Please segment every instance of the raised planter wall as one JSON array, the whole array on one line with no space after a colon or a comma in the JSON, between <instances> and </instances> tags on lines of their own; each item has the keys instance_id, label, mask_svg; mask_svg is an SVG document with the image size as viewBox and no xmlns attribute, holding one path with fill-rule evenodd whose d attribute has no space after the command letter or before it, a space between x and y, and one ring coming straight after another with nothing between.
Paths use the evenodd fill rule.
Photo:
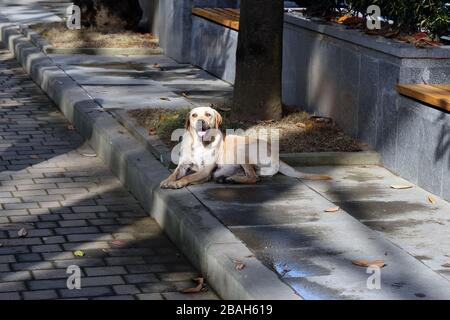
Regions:
<instances>
[{"instance_id":1,"label":"raised planter wall","mask_svg":"<svg viewBox=\"0 0 450 320\"><path fill-rule=\"evenodd\" d=\"M159 39L160 45L166 55L181 63L190 63L192 24L192 7L238 7L240 0L147 0L152 2L149 12L149 20L151 24L151 29Z\"/></svg>"},{"instance_id":2,"label":"raised planter wall","mask_svg":"<svg viewBox=\"0 0 450 320\"><path fill-rule=\"evenodd\" d=\"M450 201L450 114L399 95L396 91L396 84L401 83L450 83L450 49L433 48L429 49L420 49L394 41L364 35L355 30L348 30L341 26L322 24L305 20L291 15L286 15L284 34L284 71L283 99L286 104L303 107L310 112L333 118L349 134L369 144L381 154L383 165L394 172L429 191Z\"/></svg>"},{"instance_id":3,"label":"raised planter wall","mask_svg":"<svg viewBox=\"0 0 450 320\"><path fill-rule=\"evenodd\" d=\"M365 35L355 30L348 30L343 27L309 21L290 14L285 14L284 42L283 99L285 104L303 108L312 113L333 118L349 134L369 144L380 153L385 167L434 194L450 200L450 114L399 95L396 91L396 84L401 83L450 83L450 49L418 49L406 44ZM193 28L191 42L191 63L198 66L233 84L235 72L235 56L238 32L198 17L193 17Z\"/></svg>"}]
</instances>

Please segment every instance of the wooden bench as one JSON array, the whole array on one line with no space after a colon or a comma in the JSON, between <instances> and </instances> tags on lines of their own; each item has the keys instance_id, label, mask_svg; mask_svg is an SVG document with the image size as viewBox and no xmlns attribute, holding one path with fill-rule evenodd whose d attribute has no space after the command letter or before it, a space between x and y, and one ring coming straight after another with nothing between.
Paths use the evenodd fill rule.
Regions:
<instances>
[{"instance_id":1,"label":"wooden bench","mask_svg":"<svg viewBox=\"0 0 450 320\"><path fill-rule=\"evenodd\" d=\"M450 84L402 84L397 86L397 91L401 94L425 103L444 110L450 112Z\"/></svg>"},{"instance_id":2,"label":"wooden bench","mask_svg":"<svg viewBox=\"0 0 450 320\"><path fill-rule=\"evenodd\" d=\"M194 7L192 10L192 14L214 22L237 31L239 30L239 25L240 9L226 8L204 8Z\"/></svg>"}]
</instances>

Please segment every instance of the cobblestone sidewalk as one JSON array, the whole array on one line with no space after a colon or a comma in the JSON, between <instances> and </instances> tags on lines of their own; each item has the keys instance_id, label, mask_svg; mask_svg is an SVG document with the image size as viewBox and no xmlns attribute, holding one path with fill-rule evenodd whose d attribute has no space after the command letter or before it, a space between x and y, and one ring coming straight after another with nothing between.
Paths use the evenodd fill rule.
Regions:
<instances>
[{"instance_id":1,"label":"cobblestone sidewalk","mask_svg":"<svg viewBox=\"0 0 450 320\"><path fill-rule=\"evenodd\" d=\"M56 299L60 298L129 299L216 299L216 295L211 291L190 295L180 294L180 290L194 285L191 279L197 276L196 271L161 231L154 221L142 209L137 202L104 165L43 93L28 77L6 51L0 49L0 264L0 299ZM81 290L69 290L66 283L68 275L65 270L71 265L77 265L82 269ZM29 233L24 237L19 236L19 229L24 229ZM78 249L84 253L83 258L73 255Z\"/></svg>"}]
</instances>

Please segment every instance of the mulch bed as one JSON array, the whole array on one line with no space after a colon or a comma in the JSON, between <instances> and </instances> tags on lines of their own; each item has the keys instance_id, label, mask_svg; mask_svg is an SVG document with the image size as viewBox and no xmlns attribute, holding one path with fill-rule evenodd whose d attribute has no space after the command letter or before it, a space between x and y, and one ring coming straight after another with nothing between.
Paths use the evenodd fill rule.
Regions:
<instances>
[{"instance_id":1,"label":"mulch bed","mask_svg":"<svg viewBox=\"0 0 450 320\"><path fill-rule=\"evenodd\" d=\"M367 145L363 144L348 136L336 125L332 119L313 116L303 111L285 110L285 116L279 121L245 122L237 121L233 121L230 116L230 108L215 107L223 115L224 121L222 125L222 129L280 129L280 152L285 153L308 152L356 152L368 149ZM153 109L135 110L129 111L129 115L136 120L139 125L147 129L149 135L156 135L171 148L178 143L170 140L172 132L176 129L183 128L185 119L189 109L178 110L157 108Z\"/></svg>"},{"instance_id":2,"label":"mulch bed","mask_svg":"<svg viewBox=\"0 0 450 320\"><path fill-rule=\"evenodd\" d=\"M42 23L31 26L32 29L40 34L55 48L71 49L72 48L157 48L158 44L157 40L151 33L143 33L128 31L114 27L83 28L79 30L69 30L65 24L66 23L57 22L53 23Z\"/></svg>"}]
</instances>

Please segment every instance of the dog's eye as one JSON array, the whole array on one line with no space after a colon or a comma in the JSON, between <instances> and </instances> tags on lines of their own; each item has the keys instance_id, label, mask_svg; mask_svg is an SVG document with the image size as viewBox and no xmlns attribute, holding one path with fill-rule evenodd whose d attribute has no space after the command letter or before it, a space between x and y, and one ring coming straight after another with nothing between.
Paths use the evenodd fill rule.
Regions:
<instances>
[{"instance_id":1,"label":"dog's eye","mask_svg":"<svg viewBox=\"0 0 450 320\"><path fill-rule=\"evenodd\" d=\"M205 113L206 118L207 117L211 117L211 114L209 113Z\"/></svg>"},{"instance_id":2,"label":"dog's eye","mask_svg":"<svg viewBox=\"0 0 450 320\"><path fill-rule=\"evenodd\" d=\"M192 116L194 118L196 118L198 116L195 112Z\"/></svg>"}]
</instances>

